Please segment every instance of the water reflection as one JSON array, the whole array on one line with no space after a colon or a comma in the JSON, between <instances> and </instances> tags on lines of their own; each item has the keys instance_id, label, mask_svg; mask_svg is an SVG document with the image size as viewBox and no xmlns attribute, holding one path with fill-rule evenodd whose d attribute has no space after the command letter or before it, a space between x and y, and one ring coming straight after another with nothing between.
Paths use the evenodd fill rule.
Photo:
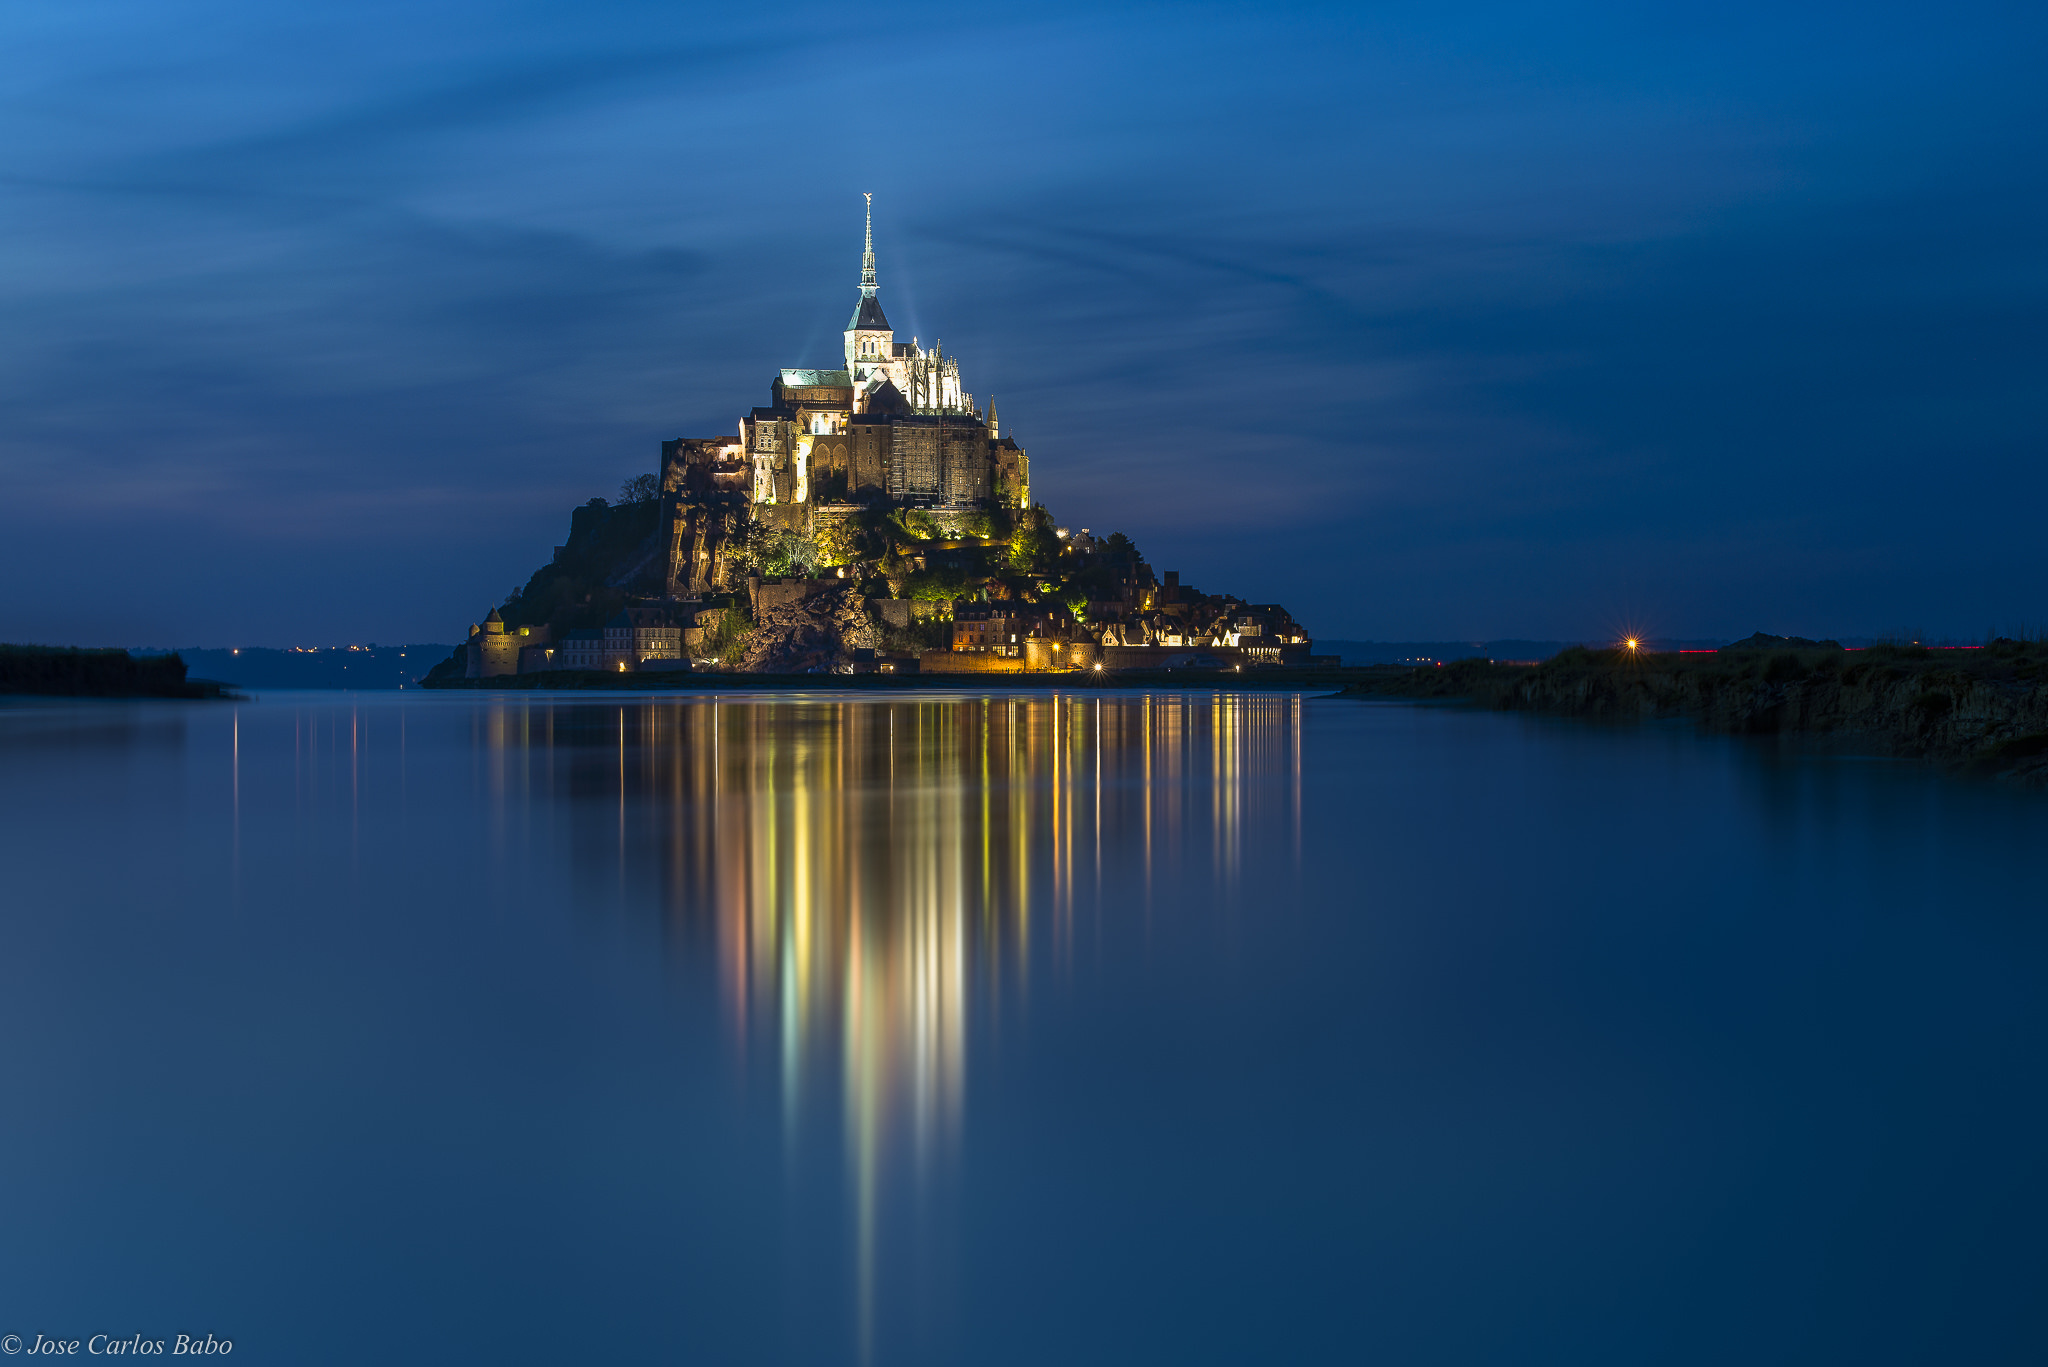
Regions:
<instances>
[{"instance_id":1,"label":"water reflection","mask_svg":"<svg viewBox=\"0 0 2048 1367\"><path fill-rule=\"evenodd\" d=\"M288 694L245 705L14 701L0 705L0 926L6 1288L41 1326L209 1327L310 1363L355 1361L361 1345L306 1330L372 1316L395 1361L685 1360L694 1363L1418 1360L1725 1363L1734 1359L2037 1362L2048 1111L2031 1085L2048 1059L2048 919L2038 915L2039 798L1897 765L1813 759L1665 728L1605 728L1464 710L1206 697L627 699Z\"/></svg>"},{"instance_id":2,"label":"water reflection","mask_svg":"<svg viewBox=\"0 0 2048 1367\"><path fill-rule=\"evenodd\" d=\"M1145 915L1162 872L1181 869L1228 886L1239 877L1250 809L1281 794L1287 810L1262 813L1299 830L1300 698L1294 695L1074 696L1038 694L967 699L663 698L591 706L501 701L475 716L488 789L503 833L536 781L565 783L581 812L575 860L579 884L652 899L683 929L708 927L727 1021L740 1057L772 1056L791 1142L836 1104L850 1198L859 1341L872 1344L887 1218L947 1167L959 1140L971 1019L1026 991L1038 960L1058 971L1071 964L1078 920L1126 910ZM1135 888L1140 907L1105 906L1110 888Z\"/></svg>"}]
</instances>

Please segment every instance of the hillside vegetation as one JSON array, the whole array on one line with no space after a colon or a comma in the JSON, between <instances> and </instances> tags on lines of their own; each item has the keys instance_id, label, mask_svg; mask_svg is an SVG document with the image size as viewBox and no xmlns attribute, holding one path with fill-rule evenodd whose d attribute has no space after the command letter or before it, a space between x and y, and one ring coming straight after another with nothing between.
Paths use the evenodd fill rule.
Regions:
<instances>
[{"instance_id":1,"label":"hillside vegetation","mask_svg":"<svg viewBox=\"0 0 2048 1367\"><path fill-rule=\"evenodd\" d=\"M1346 696L1462 699L1500 709L1618 720L1684 716L1720 733L1837 736L1866 748L2039 784L2048 782L2048 643L2000 639L1973 650L1881 645L1851 652L1833 643L1759 636L1717 652L1679 655L1572 648L1535 667L1469 660L1436 667L1381 671L1344 689Z\"/></svg>"}]
</instances>

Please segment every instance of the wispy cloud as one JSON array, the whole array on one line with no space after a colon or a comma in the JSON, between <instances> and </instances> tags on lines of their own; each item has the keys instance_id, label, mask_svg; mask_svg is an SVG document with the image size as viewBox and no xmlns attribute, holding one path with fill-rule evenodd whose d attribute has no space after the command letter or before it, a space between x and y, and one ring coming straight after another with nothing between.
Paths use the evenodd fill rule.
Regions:
<instances>
[{"instance_id":1,"label":"wispy cloud","mask_svg":"<svg viewBox=\"0 0 2048 1367\"><path fill-rule=\"evenodd\" d=\"M1624 585L1682 633L1753 630L1770 604L1848 632L1885 620L2025 616L2011 581L2043 569L2024 511L2040 503L2044 287L2043 96L2027 62L2048 22L1986 9L2008 42L1918 41L1908 17L1881 15L1825 69L1800 67L1761 8L1721 16L1748 37L1720 42L1563 11L1536 29L1488 5L1463 16L1344 10L1045 11L958 23L924 11L380 10L299 20L227 0L214 30L182 35L145 9L15 31L0 97L15 136L0 158L0 572L39 583L1 633L57 639L86 619L118 628L106 585L149 581L152 638L263 640L326 618L339 636L431 638L544 559L572 503L650 465L662 436L727 428L781 365L830 359L850 293L860 189L882 193L885 297L902 330L942 336L1032 453L1039 489L1068 521L1123 528L1200 581L1256 577L1330 635L1573 635ZM89 540L114 569L52 574Z\"/></svg>"}]
</instances>

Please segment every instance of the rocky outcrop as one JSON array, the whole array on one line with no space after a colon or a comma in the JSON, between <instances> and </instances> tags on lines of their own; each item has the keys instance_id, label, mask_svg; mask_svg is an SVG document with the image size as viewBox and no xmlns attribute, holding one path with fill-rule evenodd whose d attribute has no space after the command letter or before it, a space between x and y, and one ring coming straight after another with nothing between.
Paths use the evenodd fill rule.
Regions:
<instances>
[{"instance_id":1,"label":"rocky outcrop","mask_svg":"<svg viewBox=\"0 0 2048 1367\"><path fill-rule=\"evenodd\" d=\"M834 588L785 601L764 601L757 611L754 628L745 639L737 670L753 673L787 673L832 672L852 660L855 649L873 649L881 643L878 626L869 616L860 589L850 582L844 588Z\"/></svg>"},{"instance_id":2,"label":"rocky outcrop","mask_svg":"<svg viewBox=\"0 0 2048 1367\"><path fill-rule=\"evenodd\" d=\"M1875 649L1850 653L1821 642L1804 649L1728 650L1700 658L1572 650L1540 666L1505 666L1479 660L1385 675L1347 688L1352 695L1464 698L1493 707L1618 720L1689 716L1708 729L1725 733L1833 736L1874 752L1916 757L2036 784L2048 781L2048 649L2002 641L1977 652Z\"/></svg>"},{"instance_id":3,"label":"rocky outcrop","mask_svg":"<svg viewBox=\"0 0 2048 1367\"><path fill-rule=\"evenodd\" d=\"M677 501L669 506L667 553L669 595L679 598L696 597L733 588L738 577L733 557L744 541L747 523L746 508L727 499L701 502Z\"/></svg>"}]
</instances>

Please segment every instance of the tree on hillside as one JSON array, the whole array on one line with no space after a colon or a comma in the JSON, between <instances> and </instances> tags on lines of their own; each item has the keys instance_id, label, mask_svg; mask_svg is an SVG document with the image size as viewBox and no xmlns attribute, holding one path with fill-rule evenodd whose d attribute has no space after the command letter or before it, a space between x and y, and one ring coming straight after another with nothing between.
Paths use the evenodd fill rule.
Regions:
<instances>
[{"instance_id":1,"label":"tree on hillside","mask_svg":"<svg viewBox=\"0 0 2048 1367\"><path fill-rule=\"evenodd\" d=\"M820 563L820 548L812 537L799 531L756 523L750 529L745 542L734 554L735 561L747 570L764 578L814 574Z\"/></svg>"},{"instance_id":2,"label":"tree on hillside","mask_svg":"<svg viewBox=\"0 0 2048 1367\"><path fill-rule=\"evenodd\" d=\"M1010 537L1010 560L1012 568L1021 573L1029 574L1043 571L1054 563L1059 551L1059 542L1050 513L1040 504L1019 515Z\"/></svg>"},{"instance_id":3,"label":"tree on hillside","mask_svg":"<svg viewBox=\"0 0 2048 1367\"><path fill-rule=\"evenodd\" d=\"M896 521L910 537L920 541L935 539L939 533L938 524L929 512L921 508L911 508L898 511Z\"/></svg>"},{"instance_id":4,"label":"tree on hillside","mask_svg":"<svg viewBox=\"0 0 2048 1367\"><path fill-rule=\"evenodd\" d=\"M851 565L863 559L869 551L872 533L853 518L841 518L824 523L815 534L819 563L826 567Z\"/></svg>"},{"instance_id":5,"label":"tree on hillside","mask_svg":"<svg viewBox=\"0 0 2048 1367\"><path fill-rule=\"evenodd\" d=\"M623 482L620 491L620 500L622 504L631 504L657 499L661 493L659 477L650 473L635 476Z\"/></svg>"}]
</instances>

